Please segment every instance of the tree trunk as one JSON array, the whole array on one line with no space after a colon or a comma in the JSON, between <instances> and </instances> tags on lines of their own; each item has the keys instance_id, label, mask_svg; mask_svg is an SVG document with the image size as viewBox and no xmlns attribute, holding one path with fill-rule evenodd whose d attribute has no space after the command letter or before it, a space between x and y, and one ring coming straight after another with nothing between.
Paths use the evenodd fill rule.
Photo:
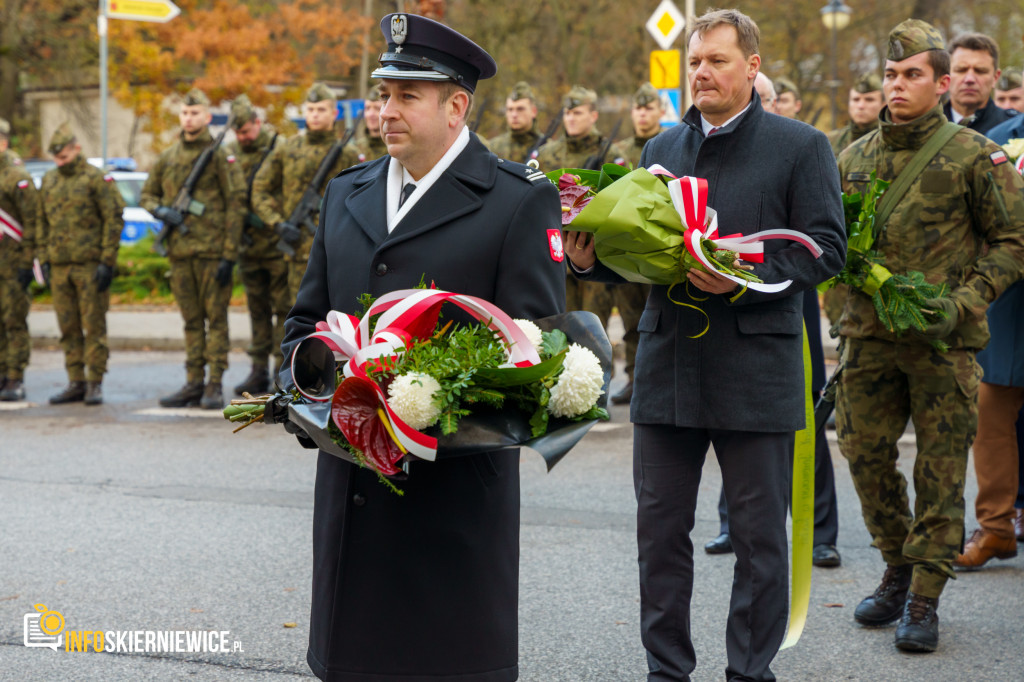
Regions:
<instances>
[{"instance_id":1,"label":"tree trunk","mask_svg":"<svg viewBox=\"0 0 1024 682\"><path fill-rule=\"evenodd\" d=\"M20 40L18 18L23 0L3 0L0 10L0 116L8 121L12 121L20 103L20 94L18 90L19 78L19 71L17 63L17 57L20 50Z\"/></svg>"}]
</instances>

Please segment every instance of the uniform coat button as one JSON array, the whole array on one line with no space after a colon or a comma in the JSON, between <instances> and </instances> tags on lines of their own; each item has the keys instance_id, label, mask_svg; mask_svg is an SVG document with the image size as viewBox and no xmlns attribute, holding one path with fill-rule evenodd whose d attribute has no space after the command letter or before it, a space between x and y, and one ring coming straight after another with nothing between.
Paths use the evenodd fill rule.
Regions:
<instances>
[{"instance_id":1,"label":"uniform coat button","mask_svg":"<svg viewBox=\"0 0 1024 682\"><path fill-rule=\"evenodd\" d=\"M387 265L383 263L379 263L376 267L376 275L381 276L387 274L388 269Z\"/></svg>"},{"instance_id":2,"label":"uniform coat button","mask_svg":"<svg viewBox=\"0 0 1024 682\"><path fill-rule=\"evenodd\" d=\"M366 498L361 494L357 493L353 495L352 501L355 506L359 507L364 506L366 502Z\"/></svg>"}]
</instances>

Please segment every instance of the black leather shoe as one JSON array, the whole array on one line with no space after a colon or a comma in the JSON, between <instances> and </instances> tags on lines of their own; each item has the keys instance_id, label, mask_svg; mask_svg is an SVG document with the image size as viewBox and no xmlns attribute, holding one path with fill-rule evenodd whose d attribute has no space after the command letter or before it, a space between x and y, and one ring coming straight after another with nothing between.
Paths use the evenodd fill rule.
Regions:
<instances>
[{"instance_id":1,"label":"black leather shoe","mask_svg":"<svg viewBox=\"0 0 1024 682\"><path fill-rule=\"evenodd\" d=\"M254 364L249 375L238 385L233 388L236 395L241 396L247 392L254 396L258 396L268 392L270 381L268 370L266 364L262 365Z\"/></svg>"},{"instance_id":2,"label":"black leather shoe","mask_svg":"<svg viewBox=\"0 0 1024 682\"><path fill-rule=\"evenodd\" d=\"M722 533L704 545L705 553L712 554L718 554L733 553L733 548L729 533Z\"/></svg>"},{"instance_id":3,"label":"black leather shoe","mask_svg":"<svg viewBox=\"0 0 1024 682\"><path fill-rule=\"evenodd\" d=\"M926 653L935 651L938 644L938 625L939 619L937 614L938 598L929 598L909 592L902 617L895 632L895 646L901 650Z\"/></svg>"},{"instance_id":4,"label":"black leather shoe","mask_svg":"<svg viewBox=\"0 0 1024 682\"><path fill-rule=\"evenodd\" d=\"M84 381L70 381L68 385L59 393L52 396L48 399L50 404L61 404L82 401L85 397L86 389L86 385Z\"/></svg>"},{"instance_id":5,"label":"black leather shoe","mask_svg":"<svg viewBox=\"0 0 1024 682\"><path fill-rule=\"evenodd\" d=\"M91 381L87 383L84 399L84 403L87 405L97 405L102 404L103 400L102 387L101 382L93 382Z\"/></svg>"},{"instance_id":6,"label":"black leather shoe","mask_svg":"<svg viewBox=\"0 0 1024 682\"><path fill-rule=\"evenodd\" d=\"M24 400L26 394L22 380L12 379L6 379L3 384L2 389L0 389L0 401L11 402Z\"/></svg>"},{"instance_id":7,"label":"black leather shoe","mask_svg":"<svg viewBox=\"0 0 1024 682\"><path fill-rule=\"evenodd\" d=\"M855 609L854 618L858 623L868 626L881 626L886 625L898 619L903 611L910 585L913 567L910 563L902 566L887 566L885 573L880 584L873 594L862 601Z\"/></svg>"},{"instance_id":8,"label":"black leather shoe","mask_svg":"<svg viewBox=\"0 0 1024 682\"><path fill-rule=\"evenodd\" d=\"M841 565L841 557L837 549L834 545L826 544L815 545L812 551L812 565L819 567L837 567Z\"/></svg>"},{"instance_id":9,"label":"black leather shoe","mask_svg":"<svg viewBox=\"0 0 1024 682\"><path fill-rule=\"evenodd\" d=\"M612 404L618 405L629 404L633 394L633 384L632 380L629 380L622 390L611 397Z\"/></svg>"},{"instance_id":10,"label":"black leather shoe","mask_svg":"<svg viewBox=\"0 0 1024 682\"><path fill-rule=\"evenodd\" d=\"M203 396L204 386L202 382L196 383L187 383L173 394L160 398L159 403L162 407L194 407L199 405L200 400Z\"/></svg>"}]
</instances>

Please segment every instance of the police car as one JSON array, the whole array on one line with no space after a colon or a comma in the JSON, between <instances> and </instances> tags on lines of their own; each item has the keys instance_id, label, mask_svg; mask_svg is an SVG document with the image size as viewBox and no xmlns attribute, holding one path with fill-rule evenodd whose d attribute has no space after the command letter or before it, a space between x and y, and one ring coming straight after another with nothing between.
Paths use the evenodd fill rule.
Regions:
<instances>
[{"instance_id":1,"label":"police car","mask_svg":"<svg viewBox=\"0 0 1024 682\"><path fill-rule=\"evenodd\" d=\"M153 217L150 213L139 205L142 188L149 173L137 171L137 163L132 158L108 158L107 168L122 196L126 205L123 214L124 226L121 236L121 245L127 245L137 242L151 232L156 235L162 227L162 222ZM55 166L55 162L44 160L26 160L23 164L32 177L38 189L44 174ZM102 159L89 157L88 162L96 167L103 168Z\"/></svg>"}]
</instances>

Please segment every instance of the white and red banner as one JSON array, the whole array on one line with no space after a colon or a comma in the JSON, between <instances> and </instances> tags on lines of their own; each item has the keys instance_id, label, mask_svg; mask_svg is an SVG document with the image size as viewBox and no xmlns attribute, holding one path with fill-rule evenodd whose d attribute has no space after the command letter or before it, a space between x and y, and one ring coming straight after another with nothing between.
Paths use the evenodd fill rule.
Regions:
<instances>
[{"instance_id":1,"label":"white and red banner","mask_svg":"<svg viewBox=\"0 0 1024 682\"><path fill-rule=\"evenodd\" d=\"M2 209L0 209L0 240L6 235L18 242L22 241L23 231L23 227L14 217Z\"/></svg>"}]
</instances>

